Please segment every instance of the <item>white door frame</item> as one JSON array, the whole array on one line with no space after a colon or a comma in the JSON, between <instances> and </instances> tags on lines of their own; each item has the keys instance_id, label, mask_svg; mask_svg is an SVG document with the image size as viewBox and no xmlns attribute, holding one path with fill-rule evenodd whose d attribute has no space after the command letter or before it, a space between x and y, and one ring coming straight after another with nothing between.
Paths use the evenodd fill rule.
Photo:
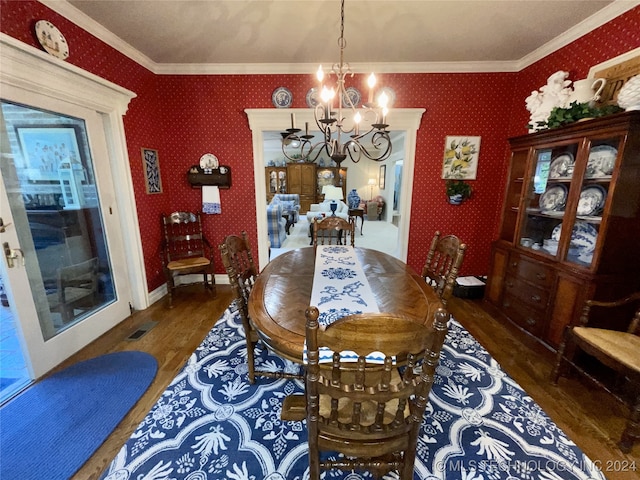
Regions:
<instances>
[{"instance_id":1,"label":"white door frame","mask_svg":"<svg viewBox=\"0 0 640 480\"><path fill-rule=\"evenodd\" d=\"M311 125L315 125L312 109L277 109L245 109L252 134L256 202L256 212L258 239L258 254L260 269L264 268L269 261L266 207L265 163L264 158L264 132L288 128L290 124L291 115L295 114L297 122L302 125L307 122ZM399 232L398 231L399 245L398 259L406 262L408 251L408 239L411 208L417 132L425 109L420 108L410 109L392 109L387 117L392 131L406 131L404 148L405 152L401 196ZM360 162L371 162L367 158Z\"/></svg>"},{"instance_id":2,"label":"white door frame","mask_svg":"<svg viewBox=\"0 0 640 480\"><path fill-rule=\"evenodd\" d=\"M148 296L141 244L122 118L134 93L127 90L16 40L2 33L0 37L0 86L3 99L12 100L35 107L42 102L60 107L60 111L77 109L92 114L94 131L103 131L107 142L98 149L99 158L95 162L108 157L109 163L103 173L118 180L112 182L114 191L109 195L100 195L103 215L113 215L110 219L118 222L118 227L122 232L122 237L116 240L121 256L126 258L124 275L120 280L120 286L126 285L127 298L122 296L135 308L142 309L148 307ZM40 358L33 348L44 341L34 328L22 329L30 346L29 354L33 367L30 373L36 378L44 374L47 370L87 344L128 316L128 304L126 308L118 307L118 314L91 327L82 327L82 322L71 327L72 332L65 337L66 331L50 340L57 345L61 342L66 342L59 352L54 347L48 354L50 358ZM12 291L17 277L24 277L14 286L19 290L12 292L13 297L31 290L25 276L9 273L5 265L6 260L2 260L4 274L10 276ZM9 228L2 235L4 241L9 241L12 246L17 244L16 231ZM28 322L35 314L33 305L20 314L26 313L26 317L20 319Z\"/></svg>"},{"instance_id":3,"label":"white door frame","mask_svg":"<svg viewBox=\"0 0 640 480\"><path fill-rule=\"evenodd\" d=\"M107 146L112 174L115 180L116 198L110 200L118 213L124 237L124 246L127 259L133 307L140 310L149 306L144 259L130 166L126 143L123 119L131 99L136 97L135 93L75 66L19 41L0 32L0 88L9 85L95 110L103 116L106 131L110 133Z\"/></svg>"}]
</instances>

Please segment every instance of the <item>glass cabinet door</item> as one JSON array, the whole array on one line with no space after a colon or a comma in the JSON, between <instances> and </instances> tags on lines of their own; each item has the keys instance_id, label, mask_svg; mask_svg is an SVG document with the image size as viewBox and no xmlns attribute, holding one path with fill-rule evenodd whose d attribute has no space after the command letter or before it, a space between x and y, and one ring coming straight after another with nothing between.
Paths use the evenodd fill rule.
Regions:
<instances>
[{"instance_id":1,"label":"glass cabinet door","mask_svg":"<svg viewBox=\"0 0 640 480\"><path fill-rule=\"evenodd\" d=\"M564 145L535 150L533 163L526 186L527 192L524 202L525 213L520 230L520 236L517 240L521 248L530 249L537 251L543 254L561 258L564 245L561 241L562 224L566 217L566 209L571 187L575 172L575 161L578 150L578 143Z\"/></svg>"},{"instance_id":2,"label":"glass cabinet door","mask_svg":"<svg viewBox=\"0 0 640 480\"><path fill-rule=\"evenodd\" d=\"M582 266L591 267L595 253L603 215L609 196L609 190L618 154L618 149L621 139L617 137L600 139L591 139L588 145L588 151L581 182L576 184L579 189L579 195L575 208L575 220L565 261Z\"/></svg>"},{"instance_id":3,"label":"glass cabinet door","mask_svg":"<svg viewBox=\"0 0 640 480\"><path fill-rule=\"evenodd\" d=\"M526 186L527 195L524 201L525 214L519 231L520 235L517 240L520 248L534 250L543 255L549 255L577 266L588 268L592 267L603 216L609 196L609 190L616 164L621 138L617 137L585 139L581 142L534 150L534 159Z\"/></svg>"}]
</instances>

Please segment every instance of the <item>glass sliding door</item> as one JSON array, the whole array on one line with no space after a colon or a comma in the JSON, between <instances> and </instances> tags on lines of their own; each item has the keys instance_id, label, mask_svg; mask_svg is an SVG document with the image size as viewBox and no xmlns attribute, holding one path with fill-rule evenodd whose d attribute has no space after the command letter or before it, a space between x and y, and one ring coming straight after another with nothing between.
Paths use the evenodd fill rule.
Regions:
<instances>
[{"instance_id":1,"label":"glass sliding door","mask_svg":"<svg viewBox=\"0 0 640 480\"><path fill-rule=\"evenodd\" d=\"M84 120L9 102L2 101L2 114L5 136L12 161L2 162L1 171L21 249L11 263L23 263L28 275L31 294L37 309L40 327L45 342L115 300L115 293L93 165Z\"/></svg>"},{"instance_id":2,"label":"glass sliding door","mask_svg":"<svg viewBox=\"0 0 640 480\"><path fill-rule=\"evenodd\" d=\"M107 145L104 117L97 112L74 105L48 100L38 103L38 95L29 94L29 106L21 94L5 88L0 106L0 138L1 150L0 179L0 241L5 256L0 273L4 281L20 344L32 379L39 377L129 315L130 311L130 292L122 232L113 201L115 195Z\"/></svg>"}]
</instances>

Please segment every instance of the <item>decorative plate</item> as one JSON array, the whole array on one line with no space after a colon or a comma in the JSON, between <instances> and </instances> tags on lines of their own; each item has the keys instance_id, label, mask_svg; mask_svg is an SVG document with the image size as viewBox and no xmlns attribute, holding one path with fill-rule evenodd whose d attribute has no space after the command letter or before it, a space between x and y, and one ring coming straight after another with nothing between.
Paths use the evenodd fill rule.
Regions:
<instances>
[{"instance_id":1,"label":"decorative plate","mask_svg":"<svg viewBox=\"0 0 640 480\"><path fill-rule=\"evenodd\" d=\"M306 95L306 103L309 108L315 108L320 102L320 96L319 92L317 88L310 88Z\"/></svg>"},{"instance_id":2,"label":"decorative plate","mask_svg":"<svg viewBox=\"0 0 640 480\"><path fill-rule=\"evenodd\" d=\"M358 107L361 101L361 95L359 91L354 87L347 87L343 96L343 105L350 107L349 99L354 107Z\"/></svg>"},{"instance_id":3,"label":"decorative plate","mask_svg":"<svg viewBox=\"0 0 640 480\"><path fill-rule=\"evenodd\" d=\"M203 155L200 159L200 167L204 170L210 170L215 168L219 168L219 162L216 156L210 153L208 153Z\"/></svg>"},{"instance_id":4,"label":"decorative plate","mask_svg":"<svg viewBox=\"0 0 640 480\"><path fill-rule=\"evenodd\" d=\"M291 91L285 87L277 87L272 94L272 99L273 105L277 108L288 108L291 106L293 97Z\"/></svg>"},{"instance_id":5,"label":"decorative plate","mask_svg":"<svg viewBox=\"0 0 640 480\"><path fill-rule=\"evenodd\" d=\"M63 60L67 59L69 55L69 48L65 38L62 34L51 22L45 20L41 20L35 23L35 30L38 41L46 52L54 56Z\"/></svg>"},{"instance_id":6,"label":"decorative plate","mask_svg":"<svg viewBox=\"0 0 640 480\"><path fill-rule=\"evenodd\" d=\"M539 203L542 210L553 211L563 211L567 197L567 189L564 185L558 184L549 185L549 187L540 197Z\"/></svg>"},{"instance_id":7,"label":"decorative plate","mask_svg":"<svg viewBox=\"0 0 640 480\"><path fill-rule=\"evenodd\" d=\"M387 108L391 108L395 102L396 96L396 94L394 90L390 87L382 87L379 92L378 97L384 92L385 93L386 93L389 99L387 106Z\"/></svg>"},{"instance_id":8,"label":"decorative plate","mask_svg":"<svg viewBox=\"0 0 640 480\"><path fill-rule=\"evenodd\" d=\"M553 179L564 178L570 178L573 172L574 158L572 154L568 153L565 153L558 156L552 160L550 167L549 174L549 178Z\"/></svg>"},{"instance_id":9,"label":"decorative plate","mask_svg":"<svg viewBox=\"0 0 640 480\"><path fill-rule=\"evenodd\" d=\"M593 252L596 244L598 233L597 229L592 224L585 222L576 222L572 232L570 246L577 249L579 255L585 255ZM561 234L562 224L558 224L554 229L552 233L552 239L554 240L559 241Z\"/></svg>"},{"instance_id":10,"label":"decorative plate","mask_svg":"<svg viewBox=\"0 0 640 480\"><path fill-rule=\"evenodd\" d=\"M582 189L579 200L577 210L577 215L590 216L598 214L603 210L606 199L607 193L606 189L600 185L589 185Z\"/></svg>"},{"instance_id":11,"label":"decorative plate","mask_svg":"<svg viewBox=\"0 0 640 480\"><path fill-rule=\"evenodd\" d=\"M611 175L614 169L617 156L617 149L607 145L600 145L592 148L589 154L586 171L586 176L589 178L595 178L609 176Z\"/></svg>"}]
</instances>

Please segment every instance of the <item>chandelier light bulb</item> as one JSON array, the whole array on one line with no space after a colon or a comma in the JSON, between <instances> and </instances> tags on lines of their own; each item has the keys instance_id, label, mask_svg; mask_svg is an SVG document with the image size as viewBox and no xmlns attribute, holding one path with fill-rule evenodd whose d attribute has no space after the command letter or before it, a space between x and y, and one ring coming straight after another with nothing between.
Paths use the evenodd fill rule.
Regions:
<instances>
[{"instance_id":1,"label":"chandelier light bulb","mask_svg":"<svg viewBox=\"0 0 640 480\"><path fill-rule=\"evenodd\" d=\"M320 96L323 103L328 103L331 98L332 98L331 94L329 90L326 86L323 86Z\"/></svg>"},{"instance_id":2,"label":"chandelier light bulb","mask_svg":"<svg viewBox=\"0 0 640 480\"><path fill-rule=\"evenodd\" d=\"M376 78L374 73L371 73L367 80L367 84L369 88L369 97L368 101L371 105L373 98L374 89L376 82Z\"/></svg>"},{"instance_id":3,"label":"chandelier light bulb","mask_svg":"<svg viewBox=\"0 0 640 480\"><path fill-rule=\"evenodd\" d=\"M376 82L376 78L374 73L371 73L369 77L368 78L367 83L370 89L373 89L375 86Z\"/></svg>"},{"instance_id":4,"label":"chandelier light bulb","mask_svg":"<svg viewBox=\"0 0 640 480\"><path fill-rule=\"evenodd\" d=\"M389 103L389 98L386 92L382 92L380 96L378 98L378 102L379 106L385 110L387 109L388 101Z\"/></svg>"},{"instance_id":5,"label":"chandelier light bulb","mask_svg":"<svg viewBox=\"0 0 640 480\"><path fill-rule=\"evenodd\" d=\"M353 118L354 124L354 135L357 136L359 135L359 125L362 119L362 117L359 111L357 111Z\"/></svg>"},{"instance_id":6,"label":"chandelier light bulb","mask_svg":"<svg viewBox=\"0 0 640 480\"><path fill-rule=\"evenodd\" d=\"M324 73L322 65L319 65L319 67L316 73L316 75L318 82L322 83L324 77Z\"/></svg>"}]
</instances>

